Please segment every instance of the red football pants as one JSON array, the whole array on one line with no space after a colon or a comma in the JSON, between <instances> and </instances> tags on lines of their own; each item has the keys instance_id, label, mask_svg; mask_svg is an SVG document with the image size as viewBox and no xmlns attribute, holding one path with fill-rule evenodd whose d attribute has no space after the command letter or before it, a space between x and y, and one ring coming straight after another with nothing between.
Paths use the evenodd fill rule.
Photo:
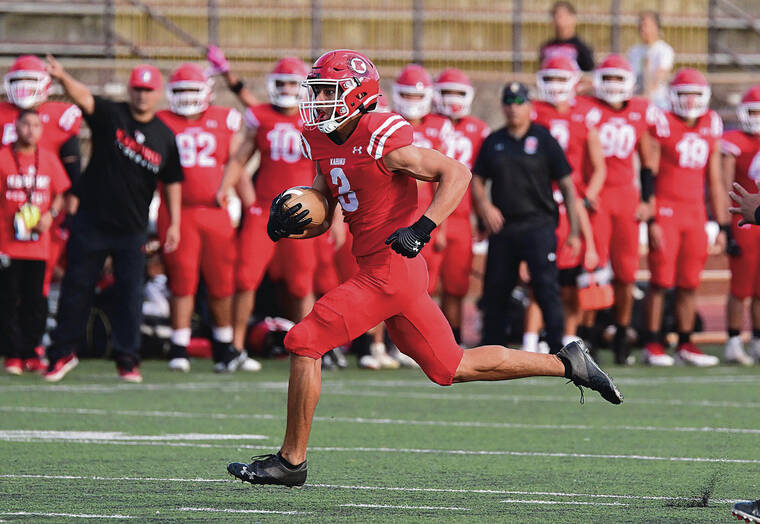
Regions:
<instances>
[{"instance_id":1,"label":"red football pants","mask_svg":"<svg viewBox=\"0 0 760 524\"><path fill-rule=\"evenodd\" d=\"M733 235L742 251L742 255L735 257L729 257L729 261L731 273L730 293L736 298L743 299L750 297L760 298L760 229L749 225L738 227L739 216L733 218L732 227Z\"/></svg>"},{"instance_id":2,"label":"red football pants","mask_svg":"<svg viewBox=\"0 0 760 524\"><path fill-rule=\"evenodd\" d=\"M636 212L640 198L638 190L633 186L620 186L616 187L605 187L600 194L600 208L595 212L591 214L591 221L596 247L599 257L599 265L604 266L610 261L616 280L626 284L632 284L635 280L635 273L639 263L639 223L636 218Z\"/></svg>"}]
</instances>

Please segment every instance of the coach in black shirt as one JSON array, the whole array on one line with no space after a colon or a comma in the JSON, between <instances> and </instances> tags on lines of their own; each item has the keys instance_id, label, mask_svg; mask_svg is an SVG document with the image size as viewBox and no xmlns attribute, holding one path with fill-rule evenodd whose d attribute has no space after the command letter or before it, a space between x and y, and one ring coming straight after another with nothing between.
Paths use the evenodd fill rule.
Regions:
<instances>
[{"instance_id":1,"label":"coach in black shirt","mask_svg":"<svg viewBox=\"0 0 760 524\"><path fill-rule=\"evenodd\" d=\"M157 68L147 65L137 66L131 73L128 88L128 102L114 102L93 96L87 87L70 76L55 59L49 56L49 74L61 82L66 92L81 109L92 134L92 159L73 191L80 199L78 212L71 221L71 234L67 248L67 270L63 281L58 308L57 326L52 335L53 345L47 350L50 363L45 379L56 382L77 365L76 350L81 345L95 286L107 257L112 257L119 314L111 318L113 348L119 374L124 381L141 382L139 347L145 259L142 249L146 239L149 205L159 181L163 182L171 223L164 248L167 252L176 249L179 239L180 183L183 177L174 135L154 114L161 95L161 74Z\"/></svg>"},{"instance_id":2,"label":"coach in black shirt","mask_svg":"<svg viewBox=\"0 0 760 524\"><path fill-rule=\"evenodd\" d=\"M562 348L563 318L556 263L556 228L558 212L553 196L552 182L556 182L566 201L571 232L566 244L577 253L580 246L574 187L570 175L571 169L560 146L545 127L530 122L531 108L526 86L515 82L505 86L502 97L506 126L490 134L484 142L473 168L472 191L476 210L490 235L482 304L484 312L482 344L504 344L505 320L508 299L517 281L520 261L526 261L531 274L531 283L537 303L542 311L551 353L555 353ZM485 180L491 180L491 198L489 202L485 187Z\"/></svg>"}]
</instances>

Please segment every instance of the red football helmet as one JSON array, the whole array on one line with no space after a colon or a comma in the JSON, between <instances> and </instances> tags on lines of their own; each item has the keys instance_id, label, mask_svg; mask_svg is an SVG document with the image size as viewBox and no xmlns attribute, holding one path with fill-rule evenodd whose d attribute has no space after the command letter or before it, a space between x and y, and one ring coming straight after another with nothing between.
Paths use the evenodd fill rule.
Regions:
<instances>
[{"instance_id":1,"label":"red football helmet","mask_svg":"<svg viewBox=\"0 0 760 524\"><path fill-rule=\"evenodd\" d=\"M208 108L211 98L211 85L203 70L198 65L191 63L185 63L178 67L171 76L168 84L166 93L169 101L170 110L176 114L185 116L203 113Z\"/></svg>"},{"instance_id":2,"label":"red football helmet","mask_svg":"<svg viewBox=\"0 0 760 524\"><path fill-rule=\"evenodd\" d=\"M466 74L460 70L455 68L448 68L439 74L434 83L434 105L436 112L445 116L452 118L460 118L469 115L474 94L474 90L470 81Z\"/></svg>"},{"instance_id":3,"label":"red football helmet","mask_svg":"<svg viewBox=\"0 0 760 524\"><path fill-rule=\"evenodd\" d=\"M679 116L683 118L697 118L705 114L709 108L709 102L711 94L711 90L703 74L695 69L688 68L684 68L678 71L670 83L670 102L672 111Z\"/></svg>"},{"instance_id":4,"label":"red football helmet","mask_svg":"<svg viewBox=\"0 0 760 524\"><path fill-rule=\"evenodd\" d=\"M615 54L610 54L602 63L598 65L594 71L593 83L596 97L610 104L617 104L629 100L633 95L635 83L635 77L628 61L622 56Z\"/></svg>"},{"instance_id":5,"label":"red football helmet","mask_svg":"<svg viewBox=\"0 0 760 524\"><path fill-rule=\"evenodd\" d=\"M4 84L8 100L14 105L22 109L29 109L45 101L48 95L51 79L47 71L45 63L39 58L33 55L25 55L18 57L4 78Z\"/></svg>"},{"instance_id":6,"label":"red football helmet","mask_svg":"<svg viewBox=\"0 0 760 524\"><path fill-rule=\"evenodd\" d=\"M272 105L282 108L292 108L297 107L300 100L303 99L301 85L306 78L309 72L309 68L301 59L293 57L284 57L277 62L272 71L267 78L267 89L270 101ZM294 88L285 84L289 82L298 84Z\"/></svg>"},{"instance_id":7,"label":"red football helmet","mask_svg":"<svg viewBox=\"0 0 760 524\"><path fill-rule=\"evenodd\" d=\"M737 109L737 114L743 131L750 134L760 134L760 84L748 90L742 99ZM750 111L758 113L750 115Z\"/></svg>"},{"instance_id":8,"label":"red football helmet","mask_svg":"<svg viewBox=\"0 0 760 524\"><path fill-rule=\"evenodd\" d=\"M375 66L367 57L355 51L342 49L328 52L317 59L303 84L307 89L306 100L299 102L300 113L305 127L317 128L324 133L331 133L345 121L358 114L373 110L376 105L379 92L379 75Z\"/></svg>"},{"instance_id":9,"label":"red football helmet","mask_svg":"<svg viewBox=\"0 0 760 524\"><path fill-rule=\"evenodd\" d=\"M382 89L380 89L379 92L375 109L372 111L383 113L387 113L391 111L391 109L387 101L387 98L384 93Z\"/></svg>"},{"instance_id":10,"label":"red football helmet","mask_svg":"<svg viewBox=\"0 0 760 524\"><path fill-rule=\"evenodd\" d=\"M393 105L395 110L405 118L414 120L419 119L430 113L433 94L432 83L431 77L423 67L417 64L409 64L402 69L393 86ZM414 98L407 98L403 95L410 95Z\"/></svg>"},{"instance_id":11,"label":"red football helmet","mask_svg":"<svg viewBox=\"0 0 760 524\"><path fill-rule=\"evenodd\" d=\"M545 59L537 73L537 85L540 99L546 102L553 104L568 102L574 97L575 87L581 77L581 73L577 64L574 60L564 56L556 56Z\"/></svg>"}]
</instances>

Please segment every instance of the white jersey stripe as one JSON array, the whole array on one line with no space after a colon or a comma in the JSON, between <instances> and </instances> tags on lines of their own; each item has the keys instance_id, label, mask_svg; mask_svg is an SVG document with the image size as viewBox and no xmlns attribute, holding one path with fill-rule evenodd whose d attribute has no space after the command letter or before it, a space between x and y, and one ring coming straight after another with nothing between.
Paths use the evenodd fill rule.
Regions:
<instances>
[{"instance_id":1,"label":"white jersey stripe","mask_svg":"<svg viewBox=\"0 0 760 524\"><path fill-rule=\"evenodd\" d=\"M733 143L726 140L721 140L721 150L723 154L728 154L737 157L741 155L741 149Z\"/></svg>"},{"instance_id":2,"label":"white jersey stripe","mask_svg":"<svg viewBox=\"0 0 760 524\"><path fill-rule=\"evenodd\" d=\"M312 160L311 148L308 142L302 134L301 135L301 147L302 153L304 157L310 160Z\"/></svg>"},{"instance_id":3,"label":"white jersey stripe","mask_svg":"<svg viewBox=\"0 0 760 524\"><path fill-rule=\"evenodd\" d=\"M260 123L250 108L246 108L244 115L244 121L247 127L254 130L260 128Z\"/></svg>"},{"instance_id":4,"label":"white jersey stripe","mask_svg":"<svg viewBox=\"0 0 760 524\"><path fill-rule=\"evenodd\" d=\"M368 154L373 155L372 150L375 142L378 136L390 125L396 121L403 118L398 115L394 115L384 121L383 124L378 127L371 136L367 149Z\"/></svg>"},{"instance_id":5,"label":"white jersey stripe","mask_svg":"<svg viewBox=\"0 0 760 524\"><path fill-rule=\"evenodd\" d=\"M386 132L378 143L374 158L378 159L382 158L384 145L387 139L396 131L401 127L410 125L407 121L403 120L397 123Z\"/></svg>"}]
</instances>

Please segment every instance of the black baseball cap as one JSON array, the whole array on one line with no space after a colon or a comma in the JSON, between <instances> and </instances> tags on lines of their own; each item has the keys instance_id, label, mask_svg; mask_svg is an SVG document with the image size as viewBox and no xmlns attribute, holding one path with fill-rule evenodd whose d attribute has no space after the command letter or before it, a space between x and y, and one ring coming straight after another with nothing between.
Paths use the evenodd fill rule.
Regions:
<instances>
[{"instance_id":1,"label":"black baseball cap","mask_svg":"<svg viewBox=\"0 0 760 524\"><path fill-rule=\"evenodd\" d=\"M507 105L507 104L516 103L521 104L529 101L529 90L525 85L519 82L510 82L505 85L502 94L502 104Z\"/></svg>"}]
</instances>

